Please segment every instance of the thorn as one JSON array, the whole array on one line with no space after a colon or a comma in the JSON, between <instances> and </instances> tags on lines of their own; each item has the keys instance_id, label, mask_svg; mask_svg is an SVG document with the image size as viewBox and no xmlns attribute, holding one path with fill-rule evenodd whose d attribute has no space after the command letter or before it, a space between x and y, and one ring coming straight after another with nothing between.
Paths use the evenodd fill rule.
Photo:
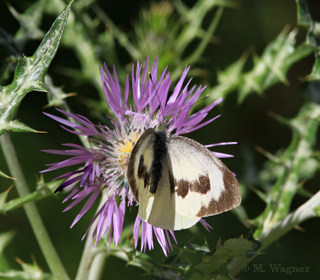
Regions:
<instances>
[{"instance_id":1,"label":"thorn","mask_svg":"<svg viewBox=\"0 0 320 280\"><path fill-rule=\"evenodd\" d=\"M77 92L74 92L66 94L67 97L70 97L78 95L77 94Z\"/></svg>"},{"instance_id":2,"label":"thorn","mask_svg":"<svg viewBox=\"0 0 320 280\"><path fill-rule=\"evenodd\" d=\"M301 232L305 233L306 231L307 230L298 225L297 225L295 226L294 227L294 228Z\"/></svg>"},{"instance_id":3,"label":"thorn","mask_svg":"<svg viewBox=\"0 0 320 280\"><path fill-rule=\"evenodd\" d=\"M260 255L268 253L265 251L258 251L257 254Z\"/></svg>"},{"instance_id":4,"label":"thorn","mask_svg":"<svg viewBox=\"0 0 320 280\"><path fill-rule=\"evenodd\" d=\"M9 178L10 179L15 180L17 179L6 174L4 174L5 176L5 178ZM10 189L13 187L11 186L9 189Z\"/></svg>"},{"instance_id":5,"label":"thorn","mask_svg":"<svg viewBox=\"0 0 320 280\"><path fill-rule=\"evenodd\" d=\"M271 111L268 111L267 114L269 116L276 119L278 115L278 114L275 113Z\"/></svg>"},{"instance_id":6,"label":"thorn","mask_svg":"<svg viewBox=\"0 0 320 280\"><path fill-rule=\"evenodd\" d=\"M267 198L266 194L254 187L250 185L248 186L250 190L252 190L255 194L259 196L259 197L262 201L267 202Z\"/></svg>"},{"instance_id":7,"label":"thorn","mask_svg":"<svg viewBox=\"0 0 320 280\"><path fill-rule=\"evenodd\" d=\"M291 126L292 127L290 120L284 117L280 116L280 115L275 113L271 111L268 111L267 115L273 118L281 123L285 125Z\"/></svg>"},{"instance_id":8,"label":"thorn","mask_svg":"<svg viewBox=\"0 0 320 280\"><path fill-rule=\"evenodd\" d=\"M19 258L14 259L22 266L26 263L24 262Z\"/></svg>"},{"instance_id":9,"label":"thorn","mask_svg":"<svg viewBox=\"0 0 320 280\"><path fill-rule=\"evenodd\" d=\"M266 150L259 146L255 146L255 149L260 153L269 159L275 162L276 163L280 163L280 159L272 154L266 151Z\"/></svg>"}]
</instances>

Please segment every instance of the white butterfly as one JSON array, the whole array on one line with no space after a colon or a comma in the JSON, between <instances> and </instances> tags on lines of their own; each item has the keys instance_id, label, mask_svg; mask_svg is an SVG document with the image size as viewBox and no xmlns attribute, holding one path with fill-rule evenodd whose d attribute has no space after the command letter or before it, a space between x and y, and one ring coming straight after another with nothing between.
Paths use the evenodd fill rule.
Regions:
<instances>
[{"instance_id":1,"label":"white butterfly","mask_svg":"<svg viewBox=\"0 0 320 280\"><path fill-rule=\"evenodd\" d=\"M162 122L155 128L149 128L139 138L132 151L128 165L127 174L128 181L136 200L139 204L139 215L141 219L156 227L172 230L186 229L194 225L203 217L217 214L231 209L239 205L241 201L240 191L237 181L231 171L209 150L198 142L185 137L172 135L168 132L166 123Z\"/></svg>"}]
</instances>

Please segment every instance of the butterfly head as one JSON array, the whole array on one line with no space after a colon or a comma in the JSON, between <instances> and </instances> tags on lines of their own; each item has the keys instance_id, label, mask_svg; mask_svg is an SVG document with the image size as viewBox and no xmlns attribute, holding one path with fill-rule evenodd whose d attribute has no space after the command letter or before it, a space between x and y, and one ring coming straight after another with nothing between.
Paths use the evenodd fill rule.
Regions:
<instances>
[{"instance_id":1,"label":"butterfly head","mask_svg":"<svg viewBox=\"0 0 320 280\"><path fill-rule=\"evenodd\" d=\"M160 122L155 129L155 132L157 136L157 140L164 145L167 146L168 143L170 138L170 134L168 130L168 126L165 121L161 122Z\"/></svg>"}]
</instances>

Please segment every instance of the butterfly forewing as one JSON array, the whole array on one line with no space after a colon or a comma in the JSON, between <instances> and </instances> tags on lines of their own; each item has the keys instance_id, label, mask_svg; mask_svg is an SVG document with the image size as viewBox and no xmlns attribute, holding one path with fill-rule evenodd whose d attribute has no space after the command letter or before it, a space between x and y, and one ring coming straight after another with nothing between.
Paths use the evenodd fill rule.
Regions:
<instances>
[{"instance_id":1,"label":"butterfly forewing","mask_svg":"<svg viewBox=\"0 0 320 280\"><path fill-rule=\"evenodd\" d=\"M193 217L202 217L217 214L232 209L240 204L241 199L239 187L237 181L231 171L209 150L199 143L191 139L184 137L171 135L170 145L168 149L172 167L172 171L174 175L175 195L176 211L181 215Z\"/></svg>"},{"instance_id":2,"label":"butterfly forewing","mask_svg":"<svg viewBox=\"0 0 320 280\"><path fill-rule=\"evenodd\" d=\"M174 182L170 160L167 150L162 154L160 158L154 159L155 155L153 149L156 138L156 133L154 129L147 129L142 135L134 147L129 161L127 175L130 187L139 205L139 215L141 219L157 227L165 229L177 230L191 227L201 219L197 217L189 217L181 215L176 211L175 201ZM161 178L154 194L150 192L150 179L152 171L152 163L156 160L160 161L162 165L161 174Z\"/></svg>"},{"instance_id":3,"label":"butterfly forewing","mask_svg":"<svg viewBox=\"0 0 320 280\"><path fill-rule=\"evenodd\" d=\"M144 132L138 140L133 149L130 157L128 165L127 174L128 182L135 197L139 204L142 197L148 194L149 187L150 175L152 163L154 159L153 148L153 144L155 140L155 133L154 129L150 128Z\"/></svg>"}]
</instances>

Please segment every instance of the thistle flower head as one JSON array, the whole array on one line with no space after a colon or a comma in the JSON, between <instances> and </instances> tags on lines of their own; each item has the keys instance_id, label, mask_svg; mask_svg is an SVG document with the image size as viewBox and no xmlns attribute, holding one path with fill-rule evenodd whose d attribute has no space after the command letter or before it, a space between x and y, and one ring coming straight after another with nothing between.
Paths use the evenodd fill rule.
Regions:
<instances>
[{"instance_id":1,"label":"thistle flower head","mask_svg":"<svg viewBox=\"0 0 320 280\"><path fill-rule=\"evenodd\" d=\"M151 80L148 74L148 58L144 67L138 62L136 66L132 65L131 83L128 75L123 93L121 90L115 67L113 69L113 78L106 65L100 72L106 100L115 117L110 119L113 126L109 127L101 124L95 125L85 117L57 109L57 110L73 121L45 113L45 114L60 123L62 128L74 134L87 136L90 149L73 143L62 144L68 148L64 150L45 150L45 152L69 156L66 160L48 165L46 172L69 166L75 166L75 170L63 174L57 178L65 178L63 182L56 191L68 188L72 190L63 202L72 199L71 204L63 211L67 211L85 199L87 199L81 210L71 225L72 228L92 206L100 194L104 194L104 203L98 211L84 236L94 224L91 241L95 240L95 245L100 238L109 235L109 244L117 245L122 231L126 205L133 205L135 199L126 179L128 162L134 145L145 130L151 127L155 127L166 118L170 120L168 124L168 131L176 135L188 133L207 125L219 116L202 122L212 108L221 102L222 98L194 114L189 115L191 108L197 101L205 88L200 86L189 87L191 79L185 83L186 78L189 68L185 68L171 95L169 97L169 89L171 85L170 75L165 68L158 79L157 66L158 60L156 56L150 72ZM173 231L157 228L143 221L137 216L133 232L136 248L138 244L138 237L141 228L141 252L153 248L153 232L166 255L172 249L170 236L176 241ZM201 223L207 230L210 226L202 219ZM217 156L226 157L230 155L216 153ZM133 100L132 104L129 103L129 98Z\"/></svg>"}]
</instances>

